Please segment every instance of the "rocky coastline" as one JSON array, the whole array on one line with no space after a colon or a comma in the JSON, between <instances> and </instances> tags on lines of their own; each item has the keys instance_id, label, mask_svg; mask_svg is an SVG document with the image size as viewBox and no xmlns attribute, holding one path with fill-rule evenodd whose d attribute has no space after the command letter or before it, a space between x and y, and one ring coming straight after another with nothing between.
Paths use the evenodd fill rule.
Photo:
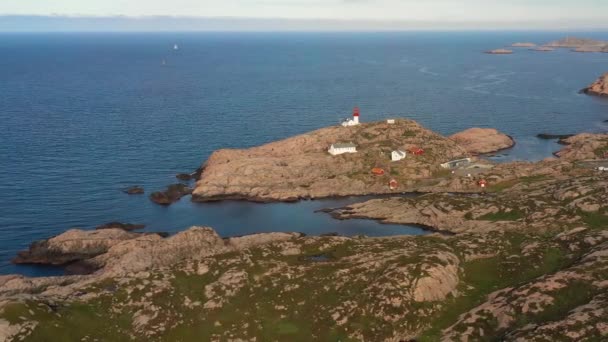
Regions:
<instances>
[{"instance_id":1,"label":"rocky coastline","mask_svg":"<svg viewBox=\"0 0 608 342\"><path fill-rule=\"evenodd\" d=\"M440 162L479 151L480 145L460 143L427 130L414 122L404 121L390 128L379 122L354 128L326 129L247 150L220 150L208 159L194 192L202 196L213 186L231 189L235 183L247 191L212 192L216 195L260 193L264 199L283 197L286 190L273 197L258 189L275 180L263 177L270 170L289 168L291 173L309 168L311 159L320 171L334 170L336 161L363 171L385 159L384 150L426 143L426 158L404 159L400 171L412 162L422 174L413 188L424 194L415 197L395 196L383 186L381 197L326 211L338 219L366 218L389 223L416 224L435 232L427 235L384 237L305 236L298 233L266 233L223 239L210 227L194 227L169 237L135 233L118 228L71 231L35 244L18 256L21 261L71 265L85 275L33 278L15 275L0 276L0 340L39 340L51 335L71 340L297 340L302 337L320 340L429 341L470 341L488 339L523 341L532 339L555 340L567 336L569 340L602 340L608 336L608 211L608 173L584 166L581 161L602 161L608 148L608 134L581 134L564 139L565 146L554 157L538 162L512 162L481 168L471 176L472 169L441 170ZM361 158L352 154L334 159L324 150L335 138L356 140ZM359 179L364 184L385 181L364 173ZM289 186L308 179L303 172ZM240 174L248 176L246 184L237 179ZM486 188L480 188L480 179L487 180ZM499 134L503 144L511 143Z\"/></svg>"},{"instance_id":2,"label":"rocky coastline","mask_svg":"<svg viewBox=\"0 0 608 342\"><path fill-rule=\"evenodd\" d=\"M199 202L226 200L245 200L261 202L280 201L286 202L307 199L416 192L436 181L446 171L440 164L453 160L512 147L515 142L506 135L491 129L476 129L463 132L450 138L439 135L410 120L397 120L394 125L382 122L368 123L353 127L329 127L265 145L244 150L220 150L213 153L201 168L203 171L192 192L192 200ZM357 147L358 153L331 156L326 150L333 143L342 141L353 142ZM421 149L422 153L418 155L408 152L407 157L401 161L391 162L391 152L395 150L409 151L415 148ZM370 172L376 167L384 170L384 175L374 175ZM388 184L390 180L395 180L400 185L392 190Z\"/></svg>"},{"instance_id":3,"label":"rocky coastline","mask_svg":"<svg viewBox=\"0 0 608 342\"><path fill-rule=\"evenodd\" d=\"M590 95L596 96L607 97L608 95L608 73L605 73L593 83L587 87L582 90L583 93Z\"/></svg>"}]
</instances>

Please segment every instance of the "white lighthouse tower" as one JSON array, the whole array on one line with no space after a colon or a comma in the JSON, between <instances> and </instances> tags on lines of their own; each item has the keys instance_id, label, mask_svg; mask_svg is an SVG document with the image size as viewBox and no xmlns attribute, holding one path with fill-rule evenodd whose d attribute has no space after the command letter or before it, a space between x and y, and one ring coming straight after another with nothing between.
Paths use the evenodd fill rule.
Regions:
<instances>
[{"instance_id":1,"label":"white lighthouse tower","mask_svg":"<svg viewBox=\"0 0 608 342\"><path fill-rule=\"evenodd\" d=\"M358 107L355 107L353 110L353 118L351 119L345 120L342 124L342 126L347 127L352 126L356 126L360 124L359 118L360 116L360 112Z\"/></svg>"}]
</instances>

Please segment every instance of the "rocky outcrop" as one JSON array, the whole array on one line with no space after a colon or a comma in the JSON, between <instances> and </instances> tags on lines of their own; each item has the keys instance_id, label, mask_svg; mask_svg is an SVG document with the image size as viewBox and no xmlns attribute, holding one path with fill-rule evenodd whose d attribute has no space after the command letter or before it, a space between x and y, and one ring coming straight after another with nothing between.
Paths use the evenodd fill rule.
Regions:
<instances>
[{"instance_id":1,"label":"rocky outcrop","mask_svg":"<svg viewBox=\"0 0 608 342\"><path fill-rule=\"evenodd\" d=\"M162 191L155 192L150 195L150 199L157 204L162 205L169 205L180 200L183 197L192 193L192 189L187 186L183 184L173 184L168 186L166 190Z\"/></svg>"},{"instance_id":2,"label":"rocky outcrop","mask_svg":"<svg viewBox=\"0 0 608 342\"><path fill-rule=\"evenodd\" d=\"M601 96L608 96L608 73L607 73L603 75L591 85L581 91L583 92L590 95Z\"/></svg>"},{"instance_id":3,"label":"rocky outcrop","mask_svg":"<svg viewBox=\"0 0 608 342\"><path fill-rule=\"evenodd\" d=\"M121 229L107 229L91 231L85 231L76 229L72 229L62 234L47 240L35 242L29 247L29 250L20 252L13 260L14 263L21 264L40 264L63 265L75 261L91 258L107 252L113 246L123 241L136 238L138 234L127 232Z\"/></svg>"},{"instance_id":4,"label":"rocky outcrop","mask_svg":"<svg viewBox=\"0 0 608 342\"><path fill-rule=\"evenodd\" d=\"M148 268L169 265L185 258L196 258L231 251L241 250L268 243L290 239L301 235L294 233L273 233L257 234L223 240L212 228L194 227L165 239L159 234L144 234L130 233L118 228L110 228L96 231L70 230L56 237L47 240L34 243L29 250L20 252L13 262L20 264L41 264L64 265L70 263L68 271L74 274L85 274L102 269L113 274L140 271Z\"/></svg>"},{"instance_id":5,"label":"rocky outcrop","mask_svg":"<svg viewBox=\"0 0 608 342\"><path fill-rule=\"evenodd\" d=\"M450 295L456 296L456 290L459 283L459 268L460 260L454 254L442 252L432 256L441 261L433 264L422 264L422 271L427 275L416 279L413 289L413 299L417 302L424 302L441 301L445 299Z\"/></svg>"},{"instance_id":6,"label":"rocky outcrop","mask_svg":"<svg viewBox=\"0 0 608 342\"><path fill-rule=\"evenodd\" d=\"M509 136L499 132L495 129L487 128L471 128L453 135L449 137L468 152L474 154L481 154L494 152L513 147L515 144L514 140Z\"/></svg>"},{"instance_id":7,"label":"rocky outcrop","mask_svg":"<svg viewBox=\"0 0 608 342\"><path fill-rule=\"evenodd\" d=\"M316 198L338 196L395 193L413 189L423 180L442 170L439 164L467 155L466 151L453 141L428 130L411 120L397 120L396 124L372 123L351 127L330 127L261 146L243 150L220 150L213 153L204 165L204 170L193 192L193 201L207 201L229 199L244 199L258 201L293 201L303 198ZM357 153L332 156L327 152L330 145L339 142L351 142L357 145ZM425 151L422 155L409 154L406 159L392 163L390 157L392 151L399 149L406 151L417 146ZM388 182L394 178L401 186L397 189L389 189ZM385 174L380 176L372 174L372 168L384 168Z\"/></svg>"},{"instance_id":8,"label":"rocky outcrop","mask_svg":"<svg viewBox=\"0 0 608 342\"><path fill-rule=\"evenodd\" d=\"M608 159L608 134L598 134L582 133L569 138L560 140L561 144L568 145L561 150L555 153L556 156L566 160L583 160L604 159Z\"/></svg>"}]
</instances>

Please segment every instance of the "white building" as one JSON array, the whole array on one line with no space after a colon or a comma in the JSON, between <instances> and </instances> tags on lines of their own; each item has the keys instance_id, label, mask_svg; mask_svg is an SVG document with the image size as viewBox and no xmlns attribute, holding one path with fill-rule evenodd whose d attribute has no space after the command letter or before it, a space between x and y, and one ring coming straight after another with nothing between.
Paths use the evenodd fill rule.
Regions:
<instances>
[{"instance_id":1,"label":"white building","mask_svg":"<svg viewBox=\"0 0 608 342\"><path fill-rule=\"evenodd\" d=\"M359 119L359 108L357 107L355 107L353 111L353 115L352 119L346 119L342 124L342 126L347 127L352 126L356 126L360 124Z\"/></svg>"},{"instance_id":2,"label":"white building","mask_svg":"<svg viewBox=\"0 0 608 342\"><path fill-rule=\"evenodd\" d=\"M472 159L470 158L463 158L465 159L460 159L451 161L441 164L441 168L442 167L446 169L451 169L460 167L465 166L471 163Z\"/></svg>"},{"instance_id":3,"label":"white building","mask_svg":"<svg viewBox=\"0 0 608 342\"><path fill-rule=\"evenodd\" d=\"M392 151L391 156L391 160L394 161L398 161L402 160L406 158L406 152L405 152L401 150L395 150L397 151Z\"/></svg>"},{"instance_id":4,"label":"white building","mask_svg":"<svg viewBox=\"0 0 608 342\"><path fill-rule=\"evenodd\" d=\"M387 122L387 124L395 124L395 119L388 119Z\"/></svg>"},{"instance_id":5,"label":"white building","mask_svg":"<svg viewBox=\"0 0 608 342\"><path fill-rule=\"evenodd\" d=\"M333 156L342 154L347 153L355 153L357 152L356 147L356 145L352 143L337 143L331 145L328 151Z\"/></svg>"}]
</instances>

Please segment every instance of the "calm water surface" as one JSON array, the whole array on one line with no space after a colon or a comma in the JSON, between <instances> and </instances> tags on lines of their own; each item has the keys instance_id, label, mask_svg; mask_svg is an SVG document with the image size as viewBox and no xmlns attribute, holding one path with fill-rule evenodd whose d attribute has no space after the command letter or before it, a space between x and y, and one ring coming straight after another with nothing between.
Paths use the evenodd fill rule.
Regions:
<instances>
[{"instance_id":1,"label":"calm water surface","mask_svg":"<svg viewBox=\"0 0 608 342\"><path fill-rule=\"evenodd\" d=\"M30 242L61 233L71 227L91 228L110 220L148 224L147 231L179 231L193 225L212 225L223 237L265 231L300 231L309 234L329 233L383 235L423 233L414 227L384 225L371 221L338 221L314 210L348 204L351 199L265 205L242 202L195 204L185 199L170 208L156 207L143 196L125 196L119 189L136 183L151 191L175 182L175 173L194 170L214 149L249 147L337 123L359 105L364 122L392 117L411 118L445 135L473 126L496 127L517 139L517 147L499 156L499 160L539 160L559 148L555 143L534 138L539 132L566 133L607 130L608 102L576 93L608 69L608 54L580 54L563 51L542 54L523 49L510 56L491 56L480 52L517 41L545 42L567 35L563 33L337 33L243 34L236 33L156 34L0 34L0 234L0 273L57 274L57 269L11 266L9 260L17 250L25 248ZM607 33L586 33L582 35L607 40ZM176 52L172 48L176 42L181 48Z\"/></svg>"}]
</instances>

